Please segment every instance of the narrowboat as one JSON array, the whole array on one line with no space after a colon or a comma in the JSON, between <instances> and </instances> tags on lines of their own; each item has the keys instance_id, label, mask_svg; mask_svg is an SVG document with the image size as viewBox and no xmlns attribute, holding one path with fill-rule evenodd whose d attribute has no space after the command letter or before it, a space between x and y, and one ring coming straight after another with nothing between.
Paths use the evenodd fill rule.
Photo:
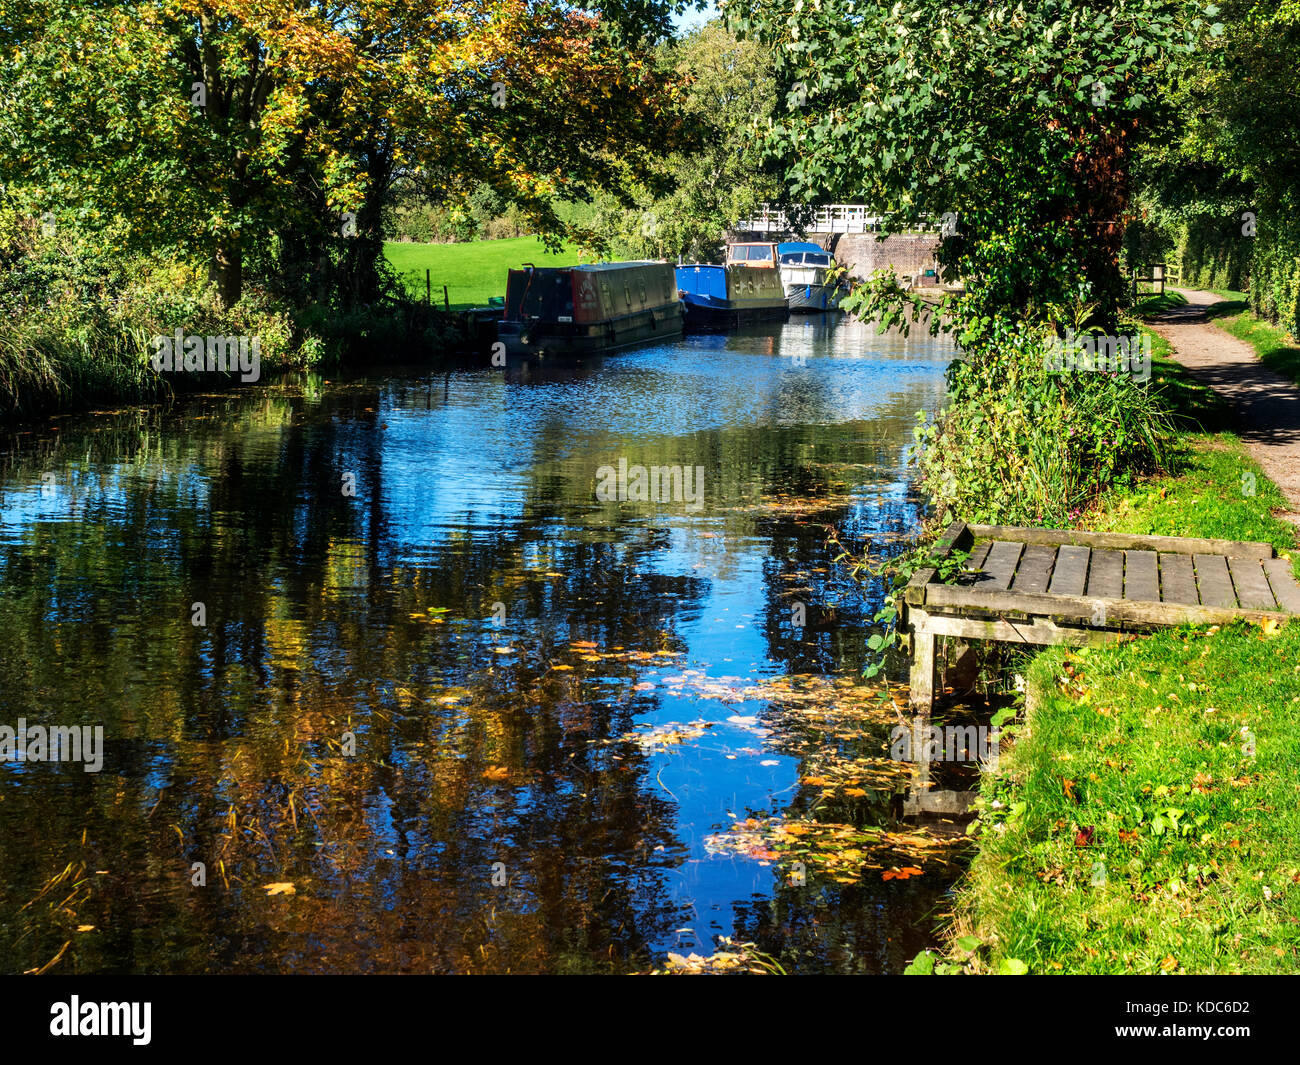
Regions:
<instances>
[{"instance_id":1,"label":"narrowboat","mask_svg":"<svg viewBox=\"0 0 1300 1065\"><path fill-rule=\"evenodd\" d=\"M729 244L725 265L701 264L683 264L676 268L677 286L686 311L686 328L691 331L728 329L755 322L788 319L789 305L782 288L775 244Z\"/></svg>"},{"instance_id":2,"label":"narrowboat","mask_svg":"<svg viewBox=\"0 0 1300 1065\"><path fill-rule=\"evenodd\" d=\"M848 288L833 276L828 282L828 277L836 264L831 254L817 244L808 242L785 242L777 245L783 289L793 312L814 313L837 309Z\"/></svg>"},{"instance_id":3,"label":"narrowboat","mask_svg":"<svg viewBox=\"0 0 1300 1065\"><path fill-rule=\"evenodd\" d=\"M507 357L582 355L605 352L650 340L675 338L683 331L683 315L671 264L659 261L632 261L557 268L539 268L526 263L523 269L509 271L504 313L498 328L498 341L505 344Z\"/></svg>"}]
</instances>

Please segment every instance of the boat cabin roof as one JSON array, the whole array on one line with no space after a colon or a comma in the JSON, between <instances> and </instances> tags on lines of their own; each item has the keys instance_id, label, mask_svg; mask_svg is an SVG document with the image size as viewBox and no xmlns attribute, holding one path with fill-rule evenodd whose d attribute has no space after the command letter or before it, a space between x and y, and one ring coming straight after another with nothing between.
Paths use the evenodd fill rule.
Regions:
<instances>
[{"instance_id":1,"label":"boat cabin roof","mask_svg":"<svg viewBox=\"0 0 1300 1065\"><path fill-rule=\"evenodd\" d=\"M726 248L726 259L728 263L743 262L773 264L778 258L775 243L729 243Z\"/></svg>"},{"instance_id":2,"label":"boat cabin roof","mask_svg":"<svg viewBox=\"0 0 1300 1065\"><path fill-rule=\"evenodd\" d=\"M666 260L634 260L627 261L579 264L570 266L556 267L538 267L531 264L526 264L519 269L526 271L532 270L538 273L547 272L567 272L571 271L594 272L606 272L629 268L651 266L664 266L669 265Z\"/></svg>"}]
</instances>

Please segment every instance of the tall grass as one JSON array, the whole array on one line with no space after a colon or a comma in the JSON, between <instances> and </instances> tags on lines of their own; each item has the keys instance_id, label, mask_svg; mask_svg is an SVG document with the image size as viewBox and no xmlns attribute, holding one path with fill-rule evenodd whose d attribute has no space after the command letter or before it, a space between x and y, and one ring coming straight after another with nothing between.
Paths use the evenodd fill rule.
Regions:
<instances>
[{"instance_id":1,"label":"tall grass","mask_svg":"<svg viewBox=\"0 0 1300 1065\"><path fill-rule=\"evenodd\" d=\"M106 398L127 401L139 401L154 398L170 391L163 379L153 371L148 361L150 332L142 327L121 328L107 322L86 322L73 329L52 328L30 318L0 322L0 416L27 417L56 408L83 405Z\"/></svg>"},{"instance_id":2,"label":"tall grass","mask_svg":"<svg viewBox=\"0 0 1300 1065\"><path fill-rule=\"evenodd\" d=\"M1116 480L1160 466L1172 429L1169 409L1157 391L1131 375L1099 372L1051 372L1048 367L1054 335L1048 330L1019 323L995 328L991 337L948 369L948 403L931 423L918 425L916 433L923 484L941 516L946 510L968 521L997 524L1067 525L1073 523Z\"/></svg>"}]
</instances>

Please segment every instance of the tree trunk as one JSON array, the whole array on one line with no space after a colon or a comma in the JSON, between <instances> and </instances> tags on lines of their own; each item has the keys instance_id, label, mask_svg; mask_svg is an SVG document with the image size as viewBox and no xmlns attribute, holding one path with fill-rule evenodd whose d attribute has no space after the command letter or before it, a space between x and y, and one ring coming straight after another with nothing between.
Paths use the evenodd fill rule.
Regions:
<instances>
[{"instance_id":1,"label":"tree trunk","mask_svg":"<svg viewBox=\"0 0 1300 1065\"><path fill-rule=\"evenodd\" d=\"M210 269L210 278L216 283L219 306L223 309L228 309L238 302L242 295L243 265L242 247L238 236L229 236L220 239L213 254Z\"/></svg>"}]
</instances>

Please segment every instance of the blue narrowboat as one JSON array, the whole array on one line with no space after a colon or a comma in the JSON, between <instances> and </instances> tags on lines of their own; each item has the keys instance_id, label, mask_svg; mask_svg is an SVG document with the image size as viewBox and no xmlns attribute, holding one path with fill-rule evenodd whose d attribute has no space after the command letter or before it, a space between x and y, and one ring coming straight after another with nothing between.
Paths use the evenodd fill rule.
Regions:
<instances>
[{"instance_id":1,"label":"blue narrowboat","mask_svg":"<svg viewBox=\"0 0 1300 1065\"><path fill-rule=\"evenodd\" d=\"M774 244L733 244L728 246L726 264L687 264L676 267L677 286L686 310L686 327L688 331L712 331L732 328L755 322L786 319L789 315L789 304L783 291Z\"/></svg>"}]
</instances>

